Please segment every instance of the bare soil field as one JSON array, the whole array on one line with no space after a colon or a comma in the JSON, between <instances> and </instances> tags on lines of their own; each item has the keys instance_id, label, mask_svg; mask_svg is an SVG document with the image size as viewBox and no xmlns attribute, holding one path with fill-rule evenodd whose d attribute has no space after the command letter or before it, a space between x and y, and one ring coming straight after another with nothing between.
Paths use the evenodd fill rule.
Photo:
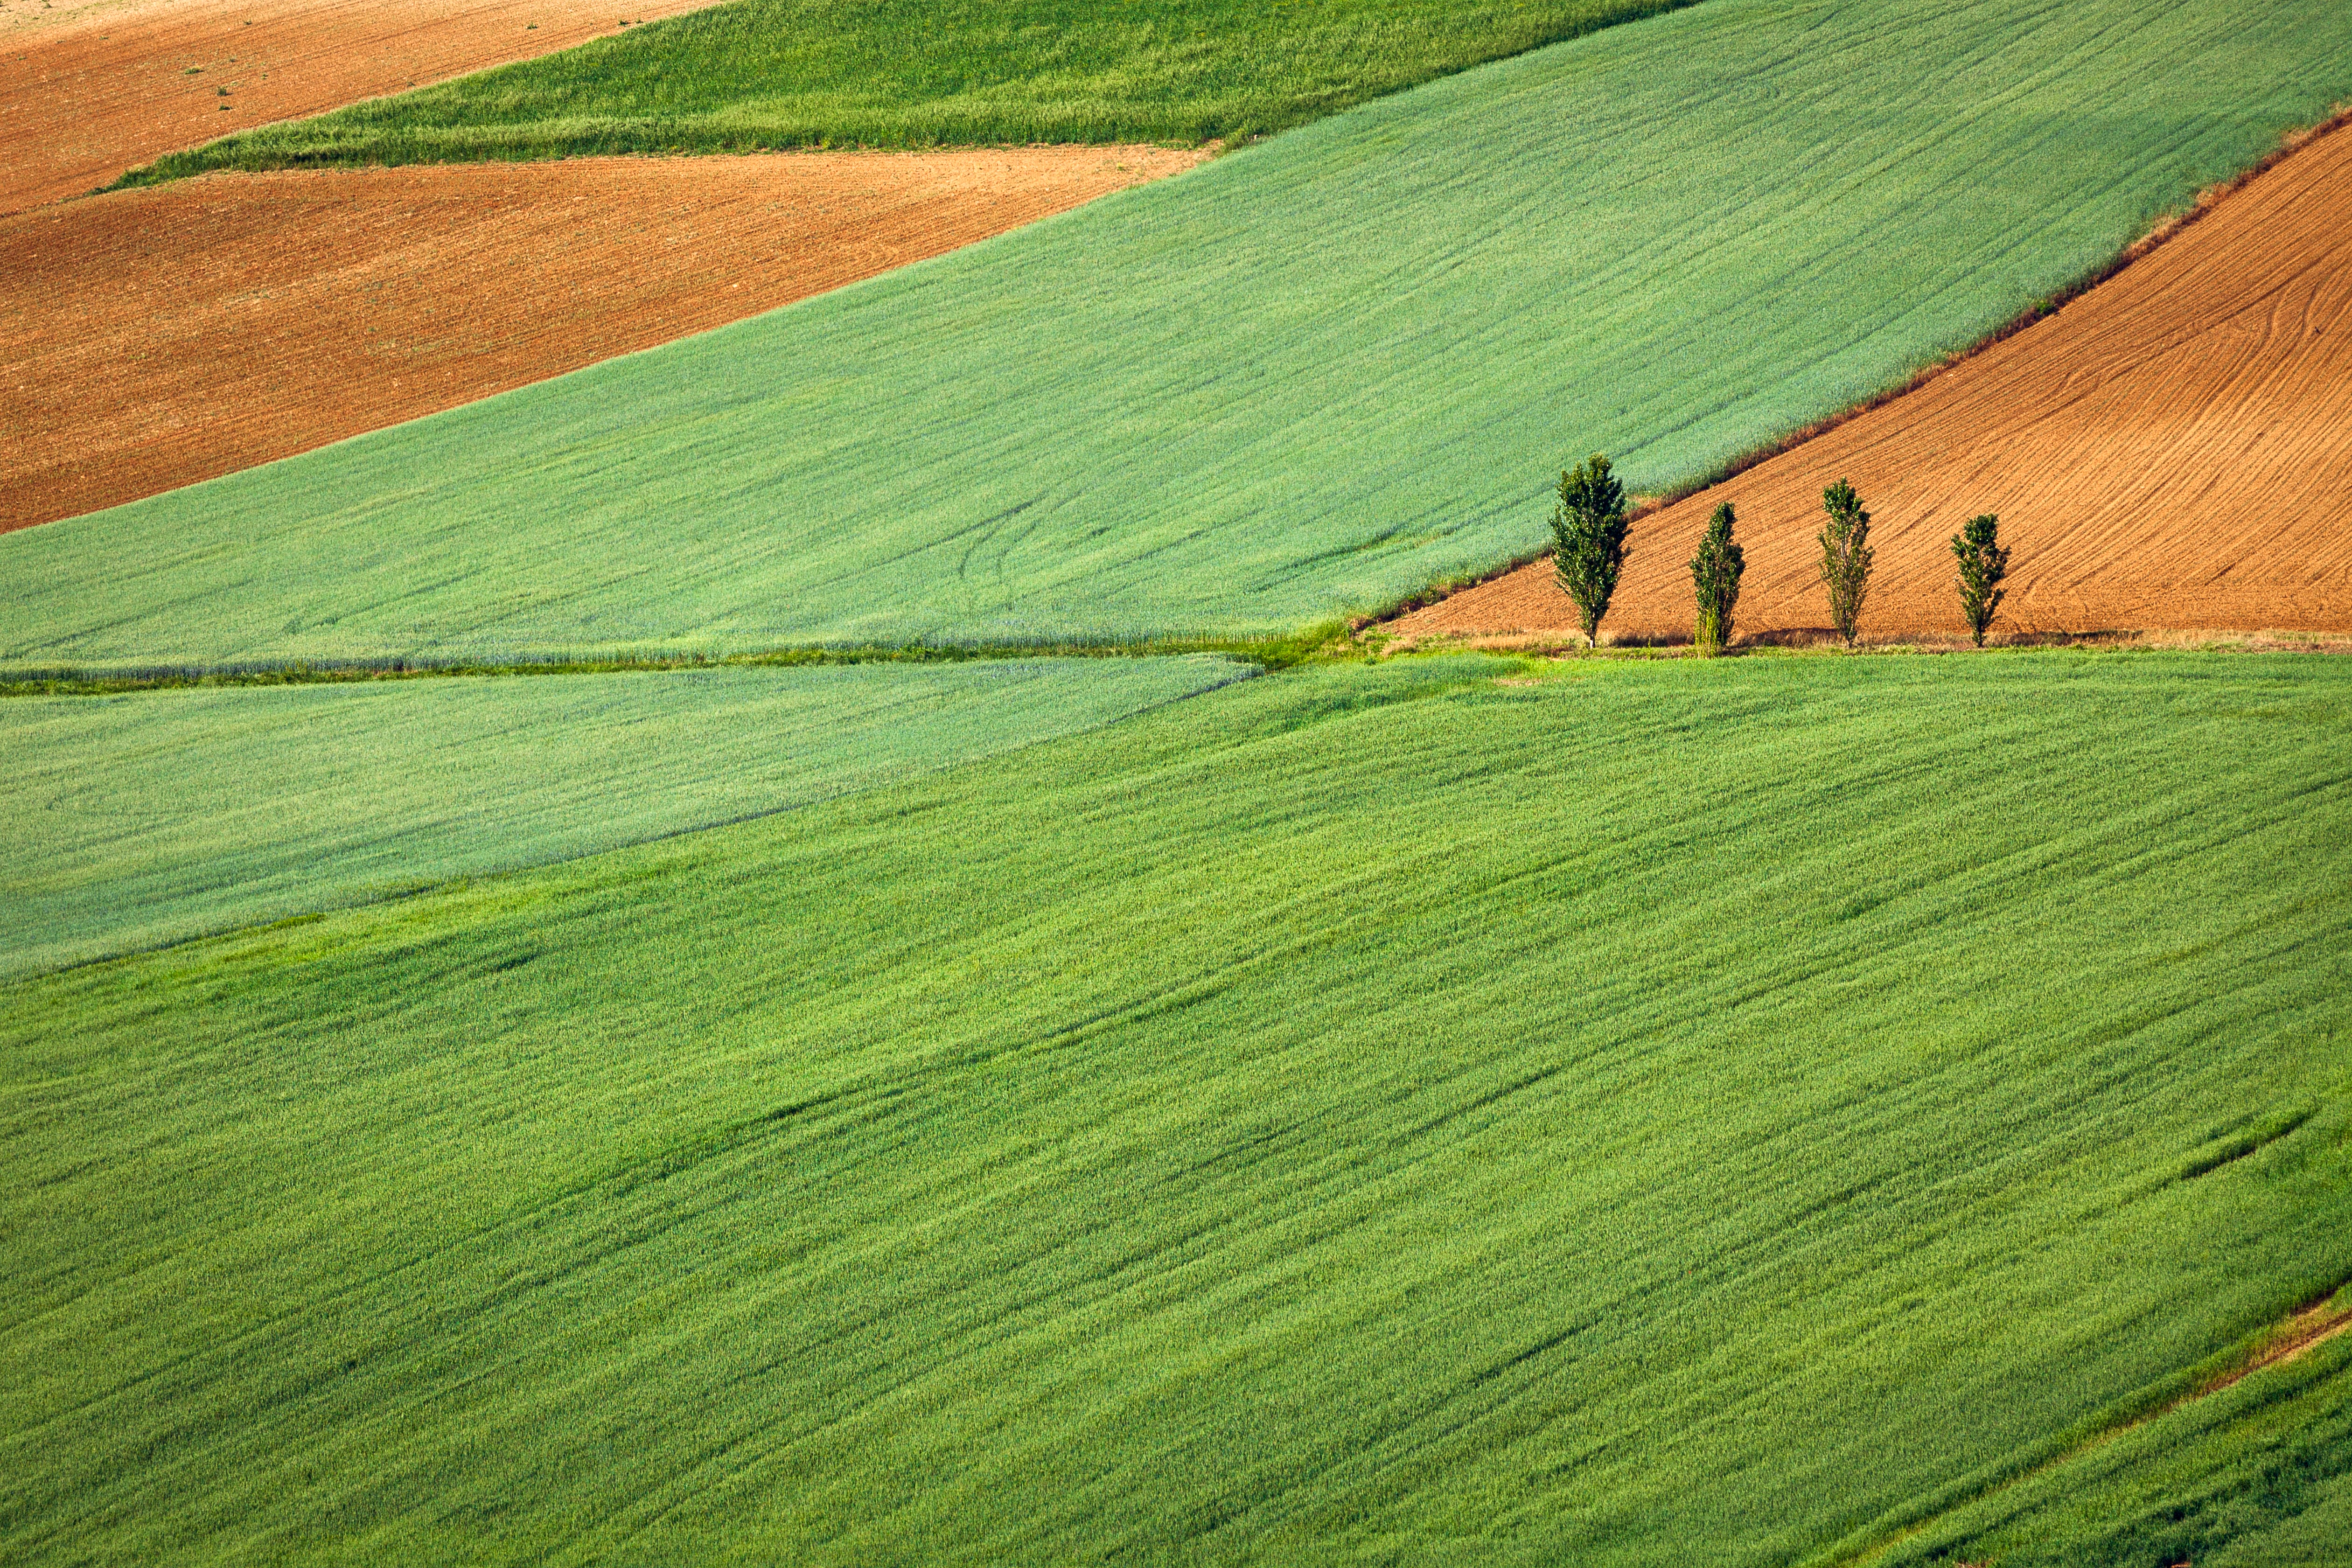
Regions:
<instances>
[{"instance_id":1,"label":"bare soil field","mask_svg":"<svg viewBox=\"0 0 2352 1568\"><path fill-rule=\"evenodd\" d=\"M88 193L159 155L271 121L302 116L576 45L630 23L698 9L714 0L630 0L625 6L572 0L0 0L0 214Z\"/></svg>"},{"instance_id":2,"label":"bare soil field","mask_svg":"<svg viewBox=\"0 0 2352 1568\"><path fill-rule=\"evenodd\" d=\"M1061 147L907 153L806 153L706 159L580 159L553 163L211 175L0 217L0 531L80 514L268 461L730 321L999 233L1118 188L1192 166L1202 154L1147 148Z\"/></svg>"},{"instance_id":3,"label":"bare soil field","mask_svg":"<svg viewBox=\"0 0 2352 1568\"><path fill-rule=\"evenodd\" d=\"M2013 562L1995 635L2136 629L2352 631L2352 130L2315 139L2214 205L2205 216L2053 315L1932 377L1916 389L1715 486L1634 522L1628 563L1603 632L1629 639L1687 637L1694 613L1687 563L1717 502L1734 502L1748 565L1737 619L1741 635L1799 640L1829 623L1815 566L1822 487L1850 477L1872 512L1875 567L1863 622L1866 638L1907 638L1961 631L1948 539L1974 514L1998 513ZM1547 559L1402 617L1390 629L1406 637L1559 632L1576 625Z\"/></svg>"}]
</instances>

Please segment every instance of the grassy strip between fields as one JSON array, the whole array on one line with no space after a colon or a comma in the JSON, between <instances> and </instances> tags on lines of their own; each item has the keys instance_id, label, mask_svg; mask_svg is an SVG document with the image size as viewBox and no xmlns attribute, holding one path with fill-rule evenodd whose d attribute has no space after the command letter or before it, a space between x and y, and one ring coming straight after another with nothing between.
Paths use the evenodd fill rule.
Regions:
<instances>
[{"instance_id":1,"label":"grassy strip between fields","mask_svg":"<svg viewBox=\"0 0 2352 1568\"><path fill-rule=\"evenodd\" d=\"M805 668L874 664L923 665L1053 659L1152 659L1200 654L1221 655L1274 673L1310 662L1361 657L1379 649L1378 638L1368 647L1353 640L1360 628L1337 621L1314 624L1293 633L1254 638L1156 638L1135 642L1065 642L1046 643L907 643L896 645L789 646L727 655L697 654L563 658L497 663L398 659L321 664L301 661L222 669L163 667L146 671L0 670L0 698L39 695L102 695L152 690L352 683L451 677L530 676L646 673L718 668Z\"/></svg>"},{"instance_id":2,"label":"grassy strip between fields","mask_svg":"<svg viewBox=\"0 0 2352 1568\"><path fill-rule=\"evenodd\" d=\"M2202 1550L2326 1530L2352 1452L2345 1336L2035 1474L2106 1423L2189 1393L2254 1334L2352 1274L2352 665L2330 659L2037 653L1981 658L1413 659L1306 664L1104 727L757 821L0 987L0 1343L27 1375L0 1382L0 1523L22 1562L916 1562L1799 1563L1902 1517L1936 1522L1901 1549L1931 1561L1960 1527L2066 1547L2068 1564L2145 1568L2165 1502L2189 1510ZM257 692L140 695L123 706L315 695Z\"/></svg>"},{"instance_id":3,"label":"grassy strip between fields","mask_svg":"<svg viewBox=\"0 0 2352 1568\"><path fill-rule=\"evenodd\" d=\"M0 697L120 695L141 691L357 683L418 679L613 674L730 668L811 668L863 664L947 664L1054 659L1138 659L1214 653L1276 672L1315 659L1351 655L1345 627L1337 622L1309 628L1294 635L1251 639L1157 639L1133 643L964 644L791 647L723 656L703 654L542 660L501 663L415 660L315 664L305 661L216 670L194 668L93 674L70 670L0 672Z\"/></svg>"},{"instance_id":4,"label":"grassy strip between fields","mask_svg":"<svg viewBox=\"0 0 2352 1568\"><path fill-rule=\"evenodd\" d=\"M264 127L165 158L122 176L117 186L152 183L208 170L530 159L621 152L718 152L805 147L1231 141L1284 129L1441 76L1695 2L1688 0L1133 0L1117 6L1068 0L735 0L555 54L300 121Z\"/></svg>"},{"instance_id":5,"label":"grassy strip between fields","mask_svg":"<svg viewBox=\"0 0 2352 1568\"><path fill-rule=\"evenodd\" d=\"M1311 665L1450 657L1470 653L1516 662L1530 674L1564 662L1650 660L1692 657L1687 642L1610 643L1588 648L1571 634L1543 634L1466 643L1459 640L1399 641L1379 624L1330 622L1289 636L1255 639L1157 639L1137 643L912 644L892 647L793 647L723 657L704 655L488 664L409 662L317 665L307 663L216 671L175 670L97 674L72 672L0 674L0 697L116 695L144 692L467 678L650 674L688 670L983 664L1052 659L1113 660L1214 654L1274 673ZM2121 631L1995 637L1986 652L1995 653L2080 650L2123 653L2352 653L2352 634L2235 632L2181 632ZM1825 639L1814 643L1748 643L1711 655L1732 659L1948 656L1972 653L1958 636L1939 642L1867 641L1850 650Z\"/></svg>"}]
</instances>

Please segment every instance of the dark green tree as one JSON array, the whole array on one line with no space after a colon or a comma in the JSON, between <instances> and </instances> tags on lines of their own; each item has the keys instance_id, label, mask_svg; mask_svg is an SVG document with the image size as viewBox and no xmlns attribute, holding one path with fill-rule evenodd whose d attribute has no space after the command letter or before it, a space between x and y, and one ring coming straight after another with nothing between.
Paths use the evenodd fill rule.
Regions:
<instances>
[{"instance_id":1,"label":"dark green tree","mask_svg":"<svg viewBox=\"0 0 2352 1568\"><path fill-rule=\"evenodd\" d=\"M1622 485L1614 479L1606 456L1598 454L1561 476L1550 526L1555 539L1554 568L1560 588L1576 605L1588 643L1597 643L1597 629L1606 612L1627 555L1624 541L1629 521Z\"/></svg>"},{"instance_id":2,"label":"dark green tree","mask_svg":"<svg viewBox=\"0 0 2352 1568\"><path fill-rule=\"evenodd\" d=\"M1982 515L1969 521L1962 533L1952 537L1949 544L1958 564L1957 583L1965 617L1977 647L1982 648L1988 629L2006 592L2000 586L2006 577L2011 551L1998 544L1997 515Z\"/></svg>"},{"instance_id":3,"label":"dark green tree","mask_svg":"<svg viewBox=\"0 0 2352 1568\"><path fill-rule=\"evenodd\" d=\"M1693 646L1702 654L1713 654L1729 646L1734 632L1734 613L1744 568L1744 553L1733 538L1734 507L1727 501L1717 507L1697 552L1690 562L1696 602L1696 619Z\"/></svg>"},{"instance_id":4,"label":"dark green tree","mask_svg":"<svg viewBox=\"0 0 2352 1568\"><path fill-rule=\"evenodd\" d=\"M1818 537L1822 552L1820 566L1821 578L1827 589L1833 625L1850 648L1855 642L1874 554L1867 542L1871 518L1850 483L1843 479L1824 490L1824 508L1830 519Z\"/></svg>"}]
</instances>

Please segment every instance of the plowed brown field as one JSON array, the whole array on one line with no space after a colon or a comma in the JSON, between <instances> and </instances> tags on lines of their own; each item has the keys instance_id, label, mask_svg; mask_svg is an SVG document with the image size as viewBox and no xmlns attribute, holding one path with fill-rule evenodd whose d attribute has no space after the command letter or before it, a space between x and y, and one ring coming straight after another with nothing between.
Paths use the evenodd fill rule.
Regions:
<instances>
[{"instance_id":1,"label":"plowed brown field","mask_svg":"<svg viewBox=\"0 0 2352 1568\"><path fill-rule=\"evenodd\" d=\"M1009 229L1113 190L1192 166L1201 154L1147 148L1058 147L920 153L804 153L710 159L583 159L537 164L211 175L0 217L0 519L1 530L76 515L265 462L727 322Z\"/></svg>"},{"instance_id":2,"label":"plowed brown field","mask_svg":"<svg viewBox=\"0 0 2352 1568\"><path fill-rule=\"evenodd\" d=\"M73 0L45 6L40 0L0 0L0 214L89 192L157 156L270 121L302 116L569 47L638 21L699 8L715 0L631 0L620 5L580 0Z\"/></svg>"},{"instance_id":3,"label":"plowed brown field","mask_svg":"<svg viewBox=\"0 0 2352 1568\"><path fill-rule=\"evenodd\" d=\"M1813 571L1822 487L1850 476L1874 515L1874 574L1864 617L1864 635L1885 638L1961 631L1948 539L1974 514L1995 512L2012 554L2011 588L1995 632L2083 632L2127 629L2352 631L2352 129L2323 135L2221 201L2202 219L2053 315L1886 403L1714 487L1635 522L1630 559L1603 630L1627 637L1687 636L1693 618L1688 561L1717 502L1734 502L1748 566L1737 618L1743 634L1825 628L1827 601ZM1408 636L1566 631L1576 623L1544 560L1401 618L1392 629Z\"/></svg>"}]
</instances>

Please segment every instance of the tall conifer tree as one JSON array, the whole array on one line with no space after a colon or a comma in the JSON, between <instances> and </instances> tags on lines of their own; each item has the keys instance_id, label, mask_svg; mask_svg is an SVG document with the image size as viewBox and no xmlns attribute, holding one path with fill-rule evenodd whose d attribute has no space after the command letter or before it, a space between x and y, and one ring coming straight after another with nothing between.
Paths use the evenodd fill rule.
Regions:
<instances>
[{"instance_id":1,"label":"tall conifer tree","mask_svg":"<svg viewBox=\"0 0 2352 1568\"><path fill-rule=\"evenodd\" d=\"M1597 644L1597 631L1609 605L1627 553L1624 543L1628 522L1624 490L1613 477L1608 459L1597 453L1572 470L1562 472L1550 524L1555 541L1554 560L1556 576L1561 589L1576 606L1589 644Z\"/></svg>"}]
</instances>

